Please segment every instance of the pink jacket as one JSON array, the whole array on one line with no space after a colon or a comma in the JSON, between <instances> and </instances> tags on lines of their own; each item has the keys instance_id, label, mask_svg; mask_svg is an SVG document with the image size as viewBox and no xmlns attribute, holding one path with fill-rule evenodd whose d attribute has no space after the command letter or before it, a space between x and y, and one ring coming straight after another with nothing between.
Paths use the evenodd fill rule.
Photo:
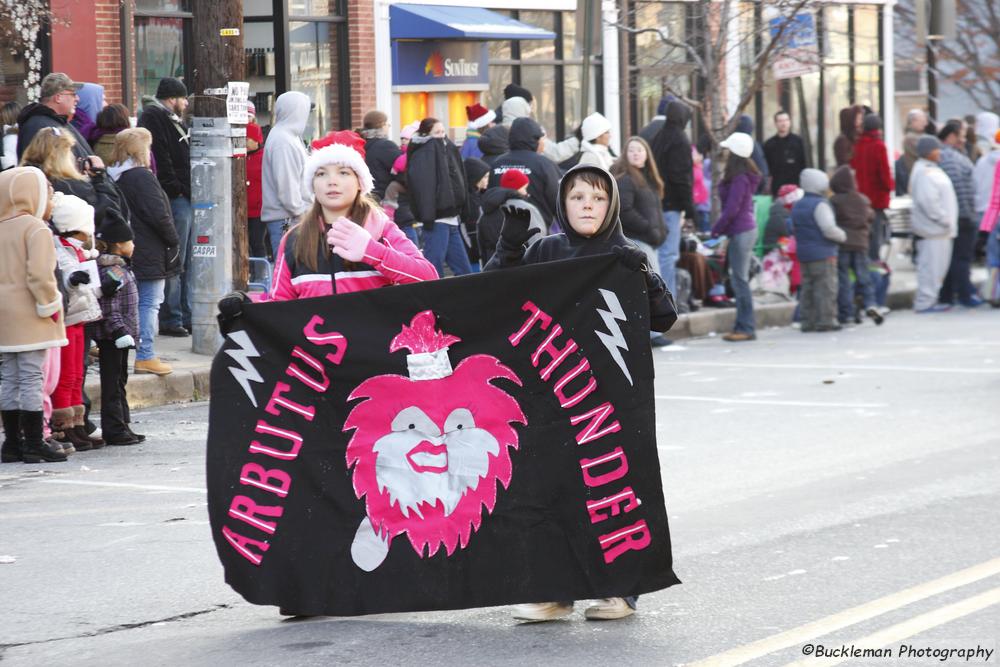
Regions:
<instances>
[{"instance_id":1,"label":"pink jacket","mask_svg":"<svg viewBox=\"0 0 1000 667\"><path fill-rule=\"evenodd\" d=\"M321 262L317 272L296 264L291 246L286 253L286 244L294 240L298 229L294 228L284 235L280 243L270 299L279 301L332 295L335 280L337 293L348 293L392 285L434 280L439 277L433 265L424 258L419 250L382 211L374 211L363 225L372 237L365 252L364 263L355 265L352 269L335 271L334 264L342 264L332 256L325 267Z\"/></svg>"},{"instance_id":2,"label":"pink jacket","mask_svg":"<svg viewBox=\"0 0 1000 667\"><path fill-rule=\"evenodd\" d=\"M994 172L993 182L988 206L985 212L979 230L985 232L991 232L996 224L1000 213L1000 163L999 161Z\"/></svg>"}]
</instances>

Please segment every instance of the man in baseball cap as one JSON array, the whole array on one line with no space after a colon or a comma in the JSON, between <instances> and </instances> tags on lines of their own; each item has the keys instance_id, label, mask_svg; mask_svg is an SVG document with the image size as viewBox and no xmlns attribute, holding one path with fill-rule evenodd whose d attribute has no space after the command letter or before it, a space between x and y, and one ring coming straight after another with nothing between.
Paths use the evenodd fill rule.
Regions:
<instances>
[{"instance_id":1,"label":"man in baseball cap","mask_svg":"<svg viewBox=\"0 0 1000 667\"><path fill-rule=\"evenodd\" d=\"M94 168L103 167L103 163L95 156L88 142L70 123L78 103L77 92L83 85L75 82L66 73L54 72L44 77L40 85L40 101L26 106L18 117L18 136L17 155L19 161L26 148L39 130L44 127L52 127L69 132L75 140L73 151L76 158L90 158Z\"/></svg>"}]
</instances>

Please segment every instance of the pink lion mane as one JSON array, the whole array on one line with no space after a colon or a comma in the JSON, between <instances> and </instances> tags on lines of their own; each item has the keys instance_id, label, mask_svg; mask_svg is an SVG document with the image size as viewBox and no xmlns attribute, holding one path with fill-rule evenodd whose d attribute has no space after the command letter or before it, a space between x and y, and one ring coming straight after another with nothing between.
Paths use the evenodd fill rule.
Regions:
<instances>
[{"instance_id":1,"label":"pink lion mane","mask_svg":"<svg viewBox=\"0 0 1000 667\"><path fill-rule=\"evenodd\" d=\"M497 482L508 488L513 470L508 448L518 448L518 436L512 424L527 424L526 418L515 398L491 383L501 377L521 386L521 381L512 370L491 355L474 355L463 360L449 377L432 380L415 381L401 375L381 375L364 380L351 394L347 400L365 399L352 409L344 423L343 431L355 430L346 449L347 466L353 467L353 485L357 497L365 500L367 514L375 532L388 541L404 531L415 551L422 557L432 557L443 544L450 556L458 546L465 548L473 531L479 530L484 512L491 513L497 500ZM498 455L490 454L487 476L479 478L478 486L467 489L452 512L446 516L444 506L439 500L432 506L425 502L419 505L420 516L403 514L398 502L393 502L388 492L380 490L376 475L376 454L373 448L376 442L391 431L391 421L401 410L411 406L419 406L440 428L451 411L466 407L474 416L476 427L490 432L500 445Z\"/></svg>"}]
</instances>

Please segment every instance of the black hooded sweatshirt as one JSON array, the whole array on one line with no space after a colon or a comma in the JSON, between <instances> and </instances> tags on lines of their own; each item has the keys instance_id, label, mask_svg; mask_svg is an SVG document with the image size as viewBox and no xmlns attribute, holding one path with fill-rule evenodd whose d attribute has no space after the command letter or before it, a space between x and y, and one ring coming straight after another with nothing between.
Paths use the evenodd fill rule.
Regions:
<instances>
[{"instance_id":1,"label":"black hooded sweatshirt","mask_svg":"<svg viewBox=\"0 0 1000 667\"><path fill-rule=\"evenodd\" d=\"M467 189L464 165L457 147L448 138L432 138L428 136L414 135L407 148L407 187L410 200L410 207L415 219L423 224L426 231L431 230L438 219L460 216L467 196Z\"/></svg>"},{"instance_id":2,"label":"black hooded sweatshirt","mask_svg":"<svg viewBox=\"0 0 1000 667\"><path fill-rule=\"evenodd\" d=\"M525 249L505 248L502 237L495 254L485 267L486 271L525 265L612 253L615 247L622 246L638 247L624 236L620 219L620 206L617 183L605 169L590 165L579 165L570 169L563 177L558 187L557 219L563 231L537 240ZM569 223L565 207L565 201L573 176L584 171L590 171L604 179L610 196L608 213L601 226L595 234L589 237L578 234ZM669 330L677 320L677 314L673 298L662 279L657 273L646 270L645 275L650 311L650 326L652 330L662 332Z\"/></svg>"},{"instance_id":3,"label":"black hooded sweatshirt","mask_svg":"<svg viewBox=\"0 0 1000 667\"><path fill-rule=\"evenodd\" d=\"M691 115L690 111L684 103L674 100L667 105L665 123L655 138L651 147L658 169L665 184L665 192L662 204L664 211L682 211L688 219L695 220L696 216L692 193L693 185L693 163L690 141L685 131Z\"/></svg>"},{"instance_id":4,"label":"black hooded sweatshirt","mask_svg":"<svg viewBox=\"0 0 1000 667\"><path fill-rule=\"evenodd\" d=\"M481 134L478 140L478 146L483 155L481 159L487 164L492 167L497 158L506 153L510 150L509 141L509 131L507 127L502 125L495 125Z\"/></svg>"},{"instance_id":5,"label":"black hooded sweatshirt","mask_svg":"<svg viewBox=\"0 0 1000 667\"><path fill-rule=\"evenodd\" d=\"M18 116L18 129L17 158L19 163L25 150L39 130L45 127L50 127L69 132L76 141L72 150L75 158L85 158L94 153L87 141L69 121L66 116L60 115L50 108L40 103L31 103L24 107Z\"/></svg>"},{"instance_id":6,"label":"black hooded sweatshirt","mask_svg":"<svg viewBox=\"0 0 1000 667\"><path fill-rule=\"evenodd\" d=\"M545 135L539 123L526 117L515 120L510 129L509 136L510 151L494 160L489 182L490 187L499 187L501 177L507 170L516 169L524 172L529 178L528 193L532 201L542 214L547 227L551 227L556 212L560 174L558 167L549 159L537 152L539 143Z\"/></svg>"}]
</instances>

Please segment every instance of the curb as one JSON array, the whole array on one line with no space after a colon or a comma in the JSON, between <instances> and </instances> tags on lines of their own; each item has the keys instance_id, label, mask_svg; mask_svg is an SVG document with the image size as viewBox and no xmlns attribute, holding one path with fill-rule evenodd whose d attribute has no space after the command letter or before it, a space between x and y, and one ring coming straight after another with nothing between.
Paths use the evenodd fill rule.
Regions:
<instances>
[{"instance_id":1,"label":"curb","mask_svg":"<svg viewBox=\"0 0 1000 667\"><path fill-rule=\"evenodd\" d=\"M172 404L206 400L210 397L210 360L204 368L192 370L178 370L166 376L146 375L129 375L127 390L129 406L133 409L149 408ZM694 313L681 315L667 335L672 340L700 337L730 331L735 321L735 308L719 309L706 308ZM788 302L755 306L756 323L759 328L791 326L796 302ZM915 290L903 290L888 294L887 303L892 310L901 310L912 308ZM86 380L86 391L92 402L92 412L100 409L100 382L98 377Z\"/></svg>"}]
</instances>

